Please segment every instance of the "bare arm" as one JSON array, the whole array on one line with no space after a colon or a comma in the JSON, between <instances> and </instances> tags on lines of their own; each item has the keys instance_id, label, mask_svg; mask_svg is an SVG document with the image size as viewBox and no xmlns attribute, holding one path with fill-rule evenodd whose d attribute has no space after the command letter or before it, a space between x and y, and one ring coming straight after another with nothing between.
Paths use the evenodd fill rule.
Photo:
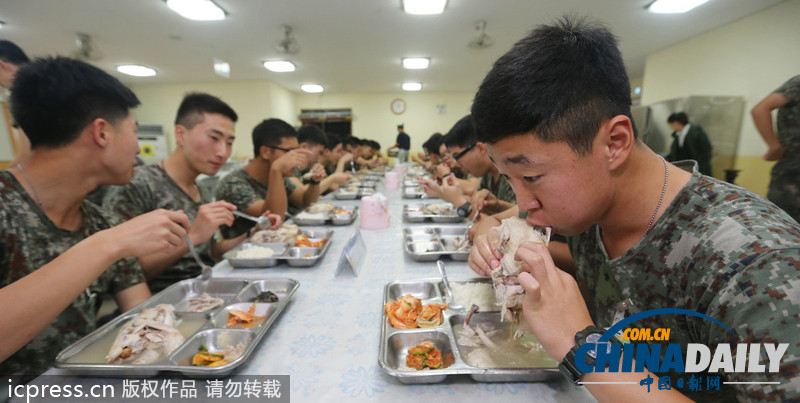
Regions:
<instances>
[{"instance_id":1,"label":"bare arm","mask_svg":"<svg viewBox=\"0 0 800 403\"><path fill-rule=\"evenodd\" d=\"M761 101L750 111L755 125L768 147L768 150L764 157L767 160L775 160L780 159L785 151L785 148L781 146L777 135L774 129L771 111L787 104L789 100L781 94L777 93L772 93Z\"/></svg>"},{"instance_id":2,"label":"bare arm","mask_svg":"<svg viewBox=\"0 0 800 403\"><path fill-rule=\"evenodd\" d=\"M150 290L146 283L139 283L115 294L115 299L121 311L126 312L148 299L152 295Z\"/></svg>"},{"instance_id":3,"label":"bare arm","mask_svg":"<svg viewBox=\"0 0 800 403\"><path fill-rule=\"evenodd\" d=\"M232 225L233 221L233 216L230 211L236 209L233 204L223 201L218 201L201 205L196 216L195 221L189 232L189 236L195 246L209 240L221 225ZM139 256L142 267L146 277L148 280L156 277L173 264L190 250L184 240L178 247L173 248L166 253L147 254Z\"/></svg>"},{"instance_id":4,"label":"bare arm","mask_svg":"<svg viewBox=\"0 0 800 403\"><path fill-rule=\"evenodd\" d=\"M181 243L188 227L188 220L183 213L158 210L135 218L117 226L97 233L76 244L57 258L28 275L0 290L0 305L5 308L0 320L0 363L6 359L27 343L50 323L82 292L113 263L123 258L134 256L139 252L158 253L174 248ZM150 293L134 286L121 293L123 297L121 307L126 308ZM140 284L146 289L146 284Z\"/></svg>"}]
</instances>

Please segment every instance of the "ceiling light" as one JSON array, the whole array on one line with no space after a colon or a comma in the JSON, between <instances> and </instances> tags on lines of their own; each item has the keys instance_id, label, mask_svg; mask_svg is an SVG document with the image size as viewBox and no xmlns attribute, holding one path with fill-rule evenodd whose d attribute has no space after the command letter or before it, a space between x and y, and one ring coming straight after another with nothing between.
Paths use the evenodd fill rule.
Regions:
<instances>
[{"instance_id":1,"label":"ceiling light","mask_svg":"<svg viewBox=\"0 0 800 403\"><path fill-rule=\"evenodd\" d=\"M226 14L225 11L218 6L211 0L166 0L168 7L185 18L192 20L203 21L221 20L225 19Z\"/></svg>"},{"instance_id":2,"label":"ceiling light","mask_svg":"<svg viewBox=\"0 0 800 403\"><path fill-rule=\"evenodd\" d=\"M402 89L406 91L417 91L421 90L422 86L422 84L418 82L405 82L403 83L402 84Z\"/></svg>"},{"instance_id":3,"label":"ceiling light","mask_svg":"<svg viewBox=\"0 0 800 403\"><path fill-rule=\"evenodd\" d=\"M230 67L229 63L219 59L214 59L213 66L216 74L225 78L230 78Z\"/></svg>"},{"instance_id":4,"label":"ceiling light","mask_svg":"<svg viewBox=\"0 0 800 403\"><path fill-rule=\"evenodd\" d=\"M654 13L684 13L707 2L709 0L656 0L645 7L647 10Z\"/></svg>"},{"instance_id":5,"label":"ceiling light","mask_svg":"<svg viewBox=\"0 0 800 403\"><path fill-rule=\"evenodd\" d=\"M290 72L295 71L296 67L292 62L288 61L279 60L277 61L264 61L264 67L269 70L275 72Z\"/></svg>"},{"instance_id":6,"label":"ceiling light","mask_svg":"<svg viewBox=\"0 0 800 403\"><path fill-rule=\"evenodd\" d=\"M322 85L316 84L305 84L301 85L301 90L308 93L320 93L324 91L324 89Z\"/></svg>"},{"instance_id":7,"label":"ceiling light","mask_svg":"<svg viewBox=\"0 0 800 403\"><path fill-rule=\"evenodd\" d=\"M447 4L447 0L403 0L402 3L403 9L407 14L421 15L442 14Z\"/></svg>"},{"instance_id":8,"label":"ceiling light","mask_svg":"<svg viewBox=\"0 0 800 403\"><path fill-rule=\"evenodd\" d=\"M402 61L403 67L407 69L424 69L428 68L430 62L430 58L403 58Z\"/></svg>"},{"instance_id":9,"label":"ceiling light","mask_svg":"<svg viewBox=\"0 0 800 403\"><path fill-rule=\"evenodd\" d=\"M154 76L157 74L155 70L149 67L144 66L140 65L121 65L117 66L117 71L130 76L143 77L147 77Z\"/></svg>"}]
</instances>

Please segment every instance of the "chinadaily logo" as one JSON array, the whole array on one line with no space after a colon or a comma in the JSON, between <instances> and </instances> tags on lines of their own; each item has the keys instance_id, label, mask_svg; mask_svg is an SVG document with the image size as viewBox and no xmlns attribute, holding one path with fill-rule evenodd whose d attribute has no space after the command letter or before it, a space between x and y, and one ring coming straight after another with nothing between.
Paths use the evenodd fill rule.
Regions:
<instances>
[{"instance_id":1,"label":"chinadaily logo","mask_svg":"<svg viewBox=\"0 0 800 403\"><path fill-rule=\"evenodd\" d=\"M655 379L649 374L637 383L649 392L652 386L664 391L674 389L695 392L720 390L721 385L734 384L777 384L781 382L737 382L721 380L721 376L710 374L747 373L757 373L766 375L779 372L780 364L789 344L785 343L748 343L707 345L696 343L687 343L685 353L679 343L669 343L671 328L644 329L627 327L635 322L652 316L676 314L696 316L712 322L736 336L732 330L715 319L703 314L685 309L664 308L641 312L619 321L611 327L594 343L585 343L578 348L575 355L575 367L585 374L596 372L643 372L645 368L664 375L657 378L658 382L654 385ZM594 365L587 364L587 355L591 353L596 356ZM615 334L623 343L609 343ZM614 382L590 382L597 383L620 383ZM762 352L766 359L762 361Z\"/></svg>"}]
</instances>

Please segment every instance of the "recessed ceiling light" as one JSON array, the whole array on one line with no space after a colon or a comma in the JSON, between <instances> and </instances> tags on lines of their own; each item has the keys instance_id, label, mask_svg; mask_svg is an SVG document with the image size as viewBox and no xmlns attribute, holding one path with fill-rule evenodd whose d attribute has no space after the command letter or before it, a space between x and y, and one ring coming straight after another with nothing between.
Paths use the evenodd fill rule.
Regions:
<instances>
[{"instance_id":1,"label":"recessed ceiling light","mask_svg":"<svg viewBox=\"0 0 800 403\"><path fill-rule=\"evenodd\" d=\"M203 21L224 20L226 15L224 10L218 6L211 0L166 0L168 7L185 18L192 20Z\"/></svg>"},{"instance_id":2,"label":"recessed ceiling light","mask_svg":"<svg viewBox=\"0 0 800 403\"><path fill-rule=\"evenodd\" d=\"M215 73L220 76L227 78L230 78L230 67L229 63L219 59L214 59L213 65Z\"/></svg>"},{"instance_id":3,"label":"recessed ceiling light","mask_svg":"<svg viewBox=\"0 0 800 403\"><path fill-rule=\"evenodd\" d=\"M322 85L316 84L305 84L301 85L301 90L308 93L320 93L324 91L324 89Z\"/></svg>"},{"instance_id":4,"label":"recessed ceiling light","mask_svg":"<svg viewBox=\"0 0 800 403\"><path fill-rule=\"evenodd\" d=\"M684 13L707 2L709 0L655 0L646 7L647 10L654 13Z\"/></svg>"},{"instance_id":5,"label":"recessed ceiling light","mask_svg":"<svg viewBox=\"0 0 800 403\"><path fill-rule=\"evenodd\" d=\"M402 3L403 9L407 14L424 15L439 14L443 13L447 3L447 0L403 0Z\"/></svg>"},{"instance_id":6,"label":"recessed ceiling light","mask_svg":"<svg viewBox=\"0 0 800 403\"><path fill-rule=\"evenodd\" d=\"M275 72L290 72L295 71L296 67L293 63L289 61L278 60L276 61L264 61L264 67L269 70Z\"/></svg>"},{"instance_id":7,"label":"recessed ceiling light","mask_svg":"<svg viewBox=\"0 0 800 403\"><path fill-rule=\"evenodd\" d=\"M143 77L147 77L154 76L157 74L155 70L149 67L144 66L140 65L121 65L117 66L117 71L130 76Z\"/></svg>"},{"instance_id":8,"label":"recessed ceiling light","mask_svg":"<svg viewBox=\"0 0 800 403\"><path fill-rule=\"evenodd\" d=\"M421 90L422 86L422 83L416 82L405 82L403 83L402 84L402 89L406 91L417 91Z\"/></svg>"},{"instance_id":9,"label":"recessed ceiling light","mask_svg":"<svg viewBox=\"0 0 800 403\"><path fill-rule=\"evenodd\" d=\"M429 67L430 59L428 58L403 58L402 61L403 67L407 69L425 69Z\"/></svg>"}]
</instances>

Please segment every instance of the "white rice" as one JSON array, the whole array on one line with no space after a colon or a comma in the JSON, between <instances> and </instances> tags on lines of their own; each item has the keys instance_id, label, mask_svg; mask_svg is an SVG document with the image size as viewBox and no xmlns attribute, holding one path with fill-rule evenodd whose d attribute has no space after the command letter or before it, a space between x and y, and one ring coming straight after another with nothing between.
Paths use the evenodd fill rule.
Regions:
<instances>
[{"instance_id":1,"label":"white rice","mask_svg":"<svg viewBox=\"0 0 800 403\"><path fill-rule=\"evenodd\" d=\"M479 310L484 312L491 311L499 311L499 307L496 303L495 295L492 285L488 283L477 283L471 282L461 284L451 283L451 288L456 301L468 309L474 304L479 305Z\"/></svg>"},{"instance_id":2,"label":"white rice","mask_svg":"<svg viewBox=\"0 0 800 403\"><path fill-rule=\"evenodd\" d=\"M251 246L251 247L240 251L236 253L236 258L243 259L264 258L268 258L274 256L274 252L271 248L259 246Z\"/></svg>"}]
</instances>

